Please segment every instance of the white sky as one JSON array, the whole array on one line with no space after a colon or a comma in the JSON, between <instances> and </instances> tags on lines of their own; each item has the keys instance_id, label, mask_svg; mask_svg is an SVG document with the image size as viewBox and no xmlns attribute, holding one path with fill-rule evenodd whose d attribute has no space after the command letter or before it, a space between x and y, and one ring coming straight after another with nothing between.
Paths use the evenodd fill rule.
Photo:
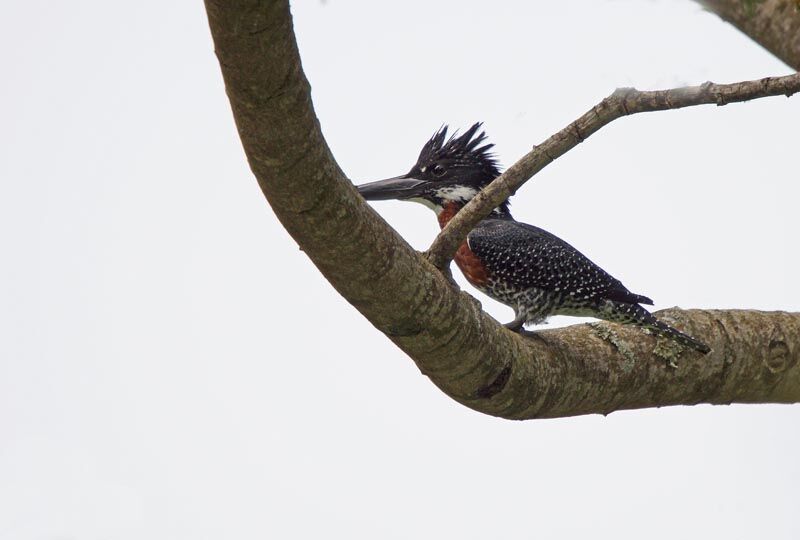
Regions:
<instances>
[{"instance_id":1,"label":"white sky","mask_svg":"<svg viewBox=\"0 0 800 540\"><path fill-rule=\"evenodd\" d=\"M239 145L200 2L35 1L8 3L0 24L0 248L0 539L433 538L799 538L797 488L800 477L800 408L792 406L683 407L518 424L481 415L450 401L328 285L279 225L258 191ZM481 119L505 166L619 86L654 88L785 74L790 70L731 28L688 1L518 2L369 2L295 2L296 25L305 67L326 136L345 172L358 183L406 172L422 144L442 122L461 128ZM614 123L543 172L514 199L515 215L563 237L658 306L800 310L797 165L799 97L637 116ZM423 250L437 232L433 215L419 204L383 203L375 206L411 243ZM511 311L480 297L489 312L507 322Z\"/></svg>"}]
</instances>

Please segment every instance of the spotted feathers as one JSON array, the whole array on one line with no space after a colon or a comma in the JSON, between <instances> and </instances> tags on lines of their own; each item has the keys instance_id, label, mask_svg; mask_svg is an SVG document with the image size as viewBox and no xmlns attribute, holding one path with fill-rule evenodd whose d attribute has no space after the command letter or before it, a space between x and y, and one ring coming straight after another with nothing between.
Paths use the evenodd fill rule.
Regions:
<instances>
[{"instance_id":1,"label":"spotted feathers","mask_svg":"<svg viewBox=\"0 0 800 540\"><path fill-rule=\"evenodd\" d=\"M553 314L589 316L622 323L642 326L702 352L709 352L707 346L659 321L639 304L653 305L651 299L632 292L569 244L542 229L514 220L505 201L471 231L466 240L459 248L454 259L470 283L491 297L514 308L516 316L508 328L519 329L525 324L540 323ZM442 126L423 147L417 162L406 175L361 185L358 191L369 200L383 200L391 198L421 202L435 211L441 228L470 200L500 174L496 159L490 152L493 144L485 144L486 134L480 131L482 123L476 123L462 134L454 133L448 137L448 126Z\"/></svg>"}]
</instances>

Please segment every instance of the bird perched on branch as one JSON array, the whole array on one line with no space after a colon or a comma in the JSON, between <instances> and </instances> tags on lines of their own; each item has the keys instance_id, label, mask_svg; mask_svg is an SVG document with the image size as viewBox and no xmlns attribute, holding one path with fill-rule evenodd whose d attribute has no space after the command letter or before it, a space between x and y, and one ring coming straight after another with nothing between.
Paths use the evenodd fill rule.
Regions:
<instances>
[{"instance_id":1,"label":"bird perched on branch","mask_svg":"<svg viewBox=\"0 0 800 540\"><path fill-rule=\"evenodd\" d=\"M552 315L588 316L624 324L637 325L702 353L710 352L708 346L658 320L640 304L653 305L648 297L632 293L622 284L566 242L546 231L513 219L506 200L471 231L453 259L468 281L490 297L515 309L515 319L505 326L514 331L522 331L523 325L541 323ZM435 211L441 228L473 197L500 174L496 160L490 152L493 144L484 144L487 135L480 131L481 123L476 123L462 134L447 136L447 125L437 131L423 147L416 163L406 175L357 186L359 193L367 200L407 200L421 203Z\"/></svg>"}]
</instances>

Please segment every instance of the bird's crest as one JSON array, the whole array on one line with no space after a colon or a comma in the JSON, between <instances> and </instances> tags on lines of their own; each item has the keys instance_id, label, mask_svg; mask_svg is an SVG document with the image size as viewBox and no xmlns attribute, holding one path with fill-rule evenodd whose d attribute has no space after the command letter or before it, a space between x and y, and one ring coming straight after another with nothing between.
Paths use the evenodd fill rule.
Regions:
<instances>
[{"instance_id":1,"label":"bird's crest","mask_svg":"<svg viewBox=\"0 0 800 540\"><path fill-rule=\"evenodd\" d=\"M476 122L460 136L456 130L447 138L448 126L444 125L437 131L423 147L418 158L418 164L423 165L445 160L450 167L480 167L490 181L500 174L498 165L495 155L489 151L495 146L491 143L480 146L487 138L485 132L478 133L482 125L482 122Z\"/></svg>"}]
</instances>

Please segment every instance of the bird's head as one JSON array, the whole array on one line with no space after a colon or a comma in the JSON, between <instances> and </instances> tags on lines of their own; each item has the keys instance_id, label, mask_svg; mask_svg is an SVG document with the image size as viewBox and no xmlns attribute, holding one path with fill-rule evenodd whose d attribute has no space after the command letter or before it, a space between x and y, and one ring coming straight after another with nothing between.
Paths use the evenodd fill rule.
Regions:
<instances>
[{"instance_id":1,"label":"bird's head","mask_svg":"<svg viewBox=\"0 0 800 540\"><path fill-rule=\"evenodd\" d=\"M401 176L363 184L357 187L360 194L367 200L408 200L422 203L440 214L444 208L455 205L458 209L465 204L500 174L496 160L489 151L494 144L482 144L486 139L485 132L479 132L482 124L477 122L460 136L457 132L447 137L448 126L442 126L423 147L416 163L409 172ZM507 202L498 211L507 212Z\"/></svg>"}]
</instances>

